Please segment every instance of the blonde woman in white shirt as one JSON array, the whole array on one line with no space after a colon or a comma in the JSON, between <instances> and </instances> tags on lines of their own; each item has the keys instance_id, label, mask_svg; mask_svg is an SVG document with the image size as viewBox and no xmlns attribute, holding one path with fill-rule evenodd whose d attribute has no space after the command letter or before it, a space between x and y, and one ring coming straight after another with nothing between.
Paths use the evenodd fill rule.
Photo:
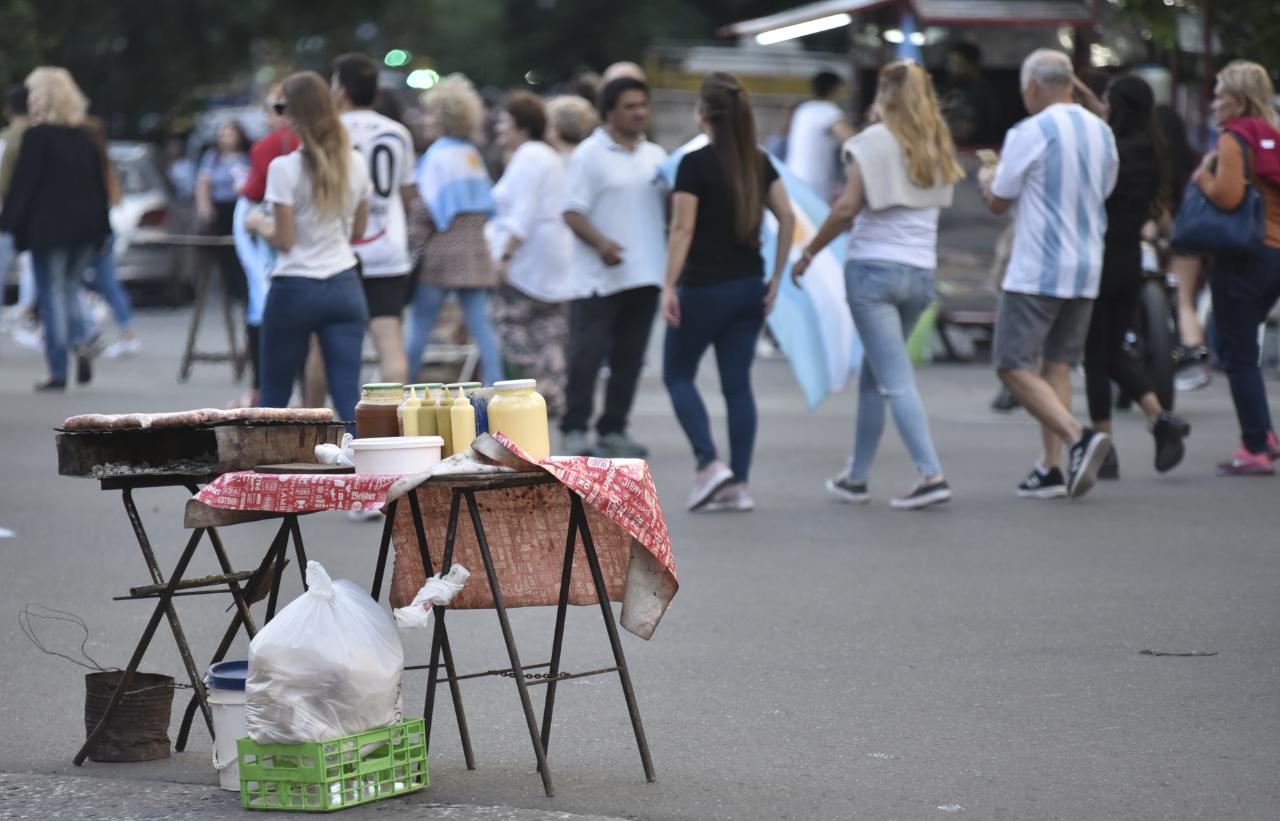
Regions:
<instances>
[{"instance_id":1,"label":"blonde woman in white shirt","mask_svg":"<svg viewBox=\"0 0 1280 821\"><path fill-rule=\"evenodd\" d=\"M278 251L264 313L261 334L261 406L287 408L295 379L307 357L308 343L313 333L319 338L329 391L340 419L353 420L360 387L361 350L369 312L350 241L363 236L367 224L370 181L363 161L353 148L323 78L313 72L303 72L290 76L283 85L284 115L302 145L297 151L273 159L268 170L265 201L273 206L273 219L256 212L246 220L246 227L264 236Z\"/></svg>"},{"instance_id":2,"label":"blonde woman in white shirt","mask_svg":"<svg viewBox=\"0 0 1280 821\"><path fill-rule=\"evenodd\" d=\"M539 97L527 92L514 92L504 100L496 122L496 142L509 157L504 174L492 190L497 210L492 225L492 248L502 280L490 307L508 369L521 371L518 376L536 379L552 419L563 414L566 371L565 349L568 338L568 271L572 251L570 231L558 212L564 189L564 160L544 139L547 123L545 106Z\"/></svg>"},{"instance_id":3,"label":"blonde woman in white shirt","mask_svg":"<svg viewBox=\"0 0 1280 821\"><path fill-rule=\"evenodd\" d=\"M813 256L841 232L850 229L846 267L846 283L851 313L866 352L859 378L859 397L854 451L846 473L827 482L828 491L845 502L863 503L869 500L868 476L884 428L886 399L921 479L911 492L892 501L893 507L914 509L946 502L951 496L930 435L926 411L918 393L905 340L934 295L939 208L951 205L954 182L964 177L927 73L912 60L892 62L881 69L875 108L881 120L847 142L844 149L849 161L847 185L826 220L793 268L793 277L802 277Z\"/></svg>"}]
</instances>

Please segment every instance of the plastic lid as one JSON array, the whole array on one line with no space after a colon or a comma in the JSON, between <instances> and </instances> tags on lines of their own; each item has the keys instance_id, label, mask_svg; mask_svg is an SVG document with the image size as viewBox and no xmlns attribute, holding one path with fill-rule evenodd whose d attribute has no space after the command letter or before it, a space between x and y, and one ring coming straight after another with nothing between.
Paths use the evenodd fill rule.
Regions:
<instances>
[{"instance_id":1,"label":"plastic lid","mask_svg":"<svg viewBox=\"0 0 1280 821\"><path fill-rule=\"evenodd\" d=\"M429 383L425 383L427 388L440 389L444 388L444 383L436 382Z\"/></svg>"},{"instance_id":2,"label":"plastic lid","mask_svg":"<svg viewBox=\"0 0 1280 821\"><path fill-rule=\"evenodd\" d=\"M422 390L429 387L429 383L411 383L407 384L404 384L403 387L406 391L412 389Z\"/></svg>"},{"instance_id":3,"label":"plastic lid","mask_svg":"<svg viewBox=\"0 0 1280 821\"><path fill-rule=\"evenodd\" d=\"M379 392L398 392L402 391L404 386L400 383L367 383L362 386L362 391Z\"/></svg>"},{"instance_id":4,"label":"plastic lid","mask_svg":"<svg viewBox=\"0 0 1280 821\"><path fill-rule=\"evenodd\" d=\"M225 690L240 691L245 690L245 684L248 672L248 660L232 660L213 663L206 672L205 680L209 687Z\"/></svg>"},{"instance_id":5,"label":"plastic lid","mask_svg":"<svg viewBox=\"0 0 1280 821\"><path fill-rule=\"evenodd\" d=\"M536 389L537 383L535 379L518 379L516 380L511 380L495 382L493 388L498 391L511 390Z\"/></svg>"},{"instance_id":6,"label":"plastic lid","mask_svg":"<svg viewBox=\"0 0 1280 821\"><path fill-rule=\"evenodd\" d=\"M351 440L351 446L355 451L366 450L386 450L413 449L431 447L443 447L445 441L439 436L398 436L396 437L375 437L359 438Z\"/></svg>"},{"instance_id":7,"label":"plastic lid","mask_svg":"<svg viewBox=\"0 0 1280 821\"><path fill-rule=\"evenodd\" d=\"M459 385L465 390L470 390L484 387L482 382L463 382L461 383L456 383Z\"/></svg>"}]
</instances>

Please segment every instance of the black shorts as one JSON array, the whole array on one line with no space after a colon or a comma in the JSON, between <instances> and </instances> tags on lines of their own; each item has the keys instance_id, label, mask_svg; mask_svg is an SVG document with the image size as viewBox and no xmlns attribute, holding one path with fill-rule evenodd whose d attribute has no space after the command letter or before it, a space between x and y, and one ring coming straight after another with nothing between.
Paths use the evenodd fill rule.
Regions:
<instances>
[{"instance_id":1,"label":"black shorts","mask_svg":"<svg viewBox=\"0 0 1280 821\"><path fill-rule=\"evenodd\" d=\"M393 276L361 277L368 307L370 318L393 316L400 317L410 298L411 274Z\"/></svg>"}]
</instances>

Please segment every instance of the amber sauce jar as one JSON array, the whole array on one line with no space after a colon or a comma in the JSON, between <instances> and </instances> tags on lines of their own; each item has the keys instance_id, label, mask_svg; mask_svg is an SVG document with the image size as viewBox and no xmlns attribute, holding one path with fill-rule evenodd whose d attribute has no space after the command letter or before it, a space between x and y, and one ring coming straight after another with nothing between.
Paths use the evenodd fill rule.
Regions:
<instances>
[{"instance_id":1,"label":"amber sauce jar","mask_svg":"<svg viewBox=\"0 0 1280 821\"><path fill-rule=\"evenodd\" d=\"M363 386L360 400L356 406L356 438L395 437L400 435L397 411L403 399L403 386L399 383L371 383Z\"/></svg>"}]
</instances>

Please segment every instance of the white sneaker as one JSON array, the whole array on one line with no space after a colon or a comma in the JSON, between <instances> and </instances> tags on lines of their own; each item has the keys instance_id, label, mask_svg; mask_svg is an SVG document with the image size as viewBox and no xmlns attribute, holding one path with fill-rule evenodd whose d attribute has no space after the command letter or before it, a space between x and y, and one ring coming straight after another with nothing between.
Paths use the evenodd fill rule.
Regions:
<instances>
[{"instance_id":1,"label":"white sneaker","mask_svg":"<svg viewBox=\"0 0 1280 821\"><path fill-rule=\"evenodd\" d=\"M1208 386L1212 380L1211 372L1208 365L1198 365L1186 369L1175 377L1175 389L1180 392L1188 392L1198 390Z\"/></svg>"},{"instance_id":2,"label":"white sneaker","mask_svg":"<svg viewBox=\"0 0 1280 821\"><path fill-rule=\"evenodd\" d=\"M132 357L141 351L141 341L136 337L130 337L126 338L122 337L117 339L105 348L102 355L109 359Z\"/></svg>"},{"instance_id":3,"label":"white sneaker","mask_svg":"<svg viewBox=\"0 0 1280 821\"><path fill-rule=\"evenodd\" d=\"M705 505L720 490L733 481L733 472L722 462L717 460L696 472L694 484L687 503L687 510L692 511L697 510Z\"/></svg>"},{"instance_id":4,"label":"white sneaker","mask_svg":"<svg viewBox=\"0 0 1280 821\"><path fill-rule=\"evenodd\" d=\"M734 482L724 487L713 496L700 510L707 512L748 512L755 509L754 502L745 483Z\"/></svg>"}]
</instances>

